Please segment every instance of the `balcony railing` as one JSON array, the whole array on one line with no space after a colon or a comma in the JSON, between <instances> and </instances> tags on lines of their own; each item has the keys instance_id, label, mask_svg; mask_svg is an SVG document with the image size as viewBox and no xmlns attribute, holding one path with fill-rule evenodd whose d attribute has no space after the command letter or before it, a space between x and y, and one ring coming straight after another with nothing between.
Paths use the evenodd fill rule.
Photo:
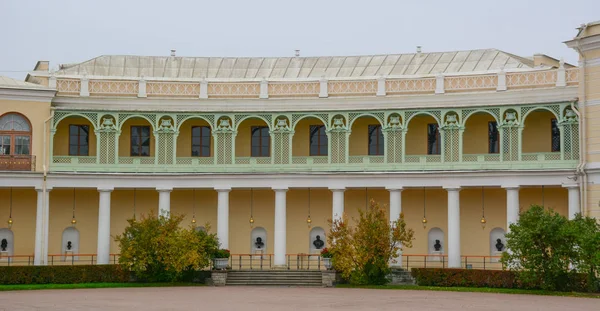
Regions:
<instances>
[{"instance_id":1,"label":"balcony railing","mask_svg":"<svg viewBox=\"0 0 600 311\"><path fill-rule=\"evenodd\" d=\"M292 157L290 164L273 164L272 157L234 157L234 164L216 164L214 157L177 157L172 164L161 164L153 157L118 157L118 164L98 164L95 156L86 157L54 156L52 160L51 171L108 172L219 172L252 172L259 171L263 172L334 171L404 171L427 170L458 170L481 169L522 169L555 168L567 169L576 167L578 160L563 159L560 152L552 153L522 153L521 160L513 161L502 160L502 154L463 154L459 161L445 161L441 155L405 155L404 161L388 163L385 155L377 156L349 156L347 163L330 163L328 156L306 156Z\"/></svg>"},{"instance_id":2,"label":"balcony railing","mask_svg":"<svg viewBox=\"0 0 600 311\"><path fill-rule=\"evenodd\" d=\"M0 170L5 171L35 171L35 156L31 155L2 155L0 158Z\"/></svg>"}]
</instances>

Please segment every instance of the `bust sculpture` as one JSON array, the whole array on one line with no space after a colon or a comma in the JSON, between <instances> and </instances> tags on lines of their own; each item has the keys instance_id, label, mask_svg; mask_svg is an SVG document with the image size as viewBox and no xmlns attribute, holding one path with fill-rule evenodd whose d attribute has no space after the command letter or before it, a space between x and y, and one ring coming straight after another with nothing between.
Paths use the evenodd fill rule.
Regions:
<instances>
[{"instance_id":1,"label":"bust sculpture","mask_svg":"<svg viewBox=\"0 0 600 311\"><path fill-rule=\"evenodd\" d=\"M503 251L504 247L504 245L499 237L496 241L496 242L495 246L498 252L499 252Z\"/></svg>"},{"instance_id":2,"label":"bust sculpture","mask_svg":"<svg viewBox=\"0 0 600 311\"><path fill-rule=\"evenodd\" d=\"M66 247L68 251L69 249L69 252L72 248L72 242L70 241L68 241Z\"/></svg>"},{"instance_id":3,"label":"bust sculpture","mask_svg":"<svg viewBox=\"0 0 600 311\"><path fill-rule=\"evenodd\" d=\"M258 249L262 249L264 246L264 242L263 242L261 237L257 237L255 243L254 243L256 248Z\"/></svg>"},{"instance_id":4,"label":"bust sculpture","mask_svg":"<svg viewBox=\"0 0 600 311\"><path fill-rule=\"evenodd\" d=\"M439 252L440 251L442 246L440 242L440 240L435 240L434 249Z\"/></svg>"},{"instance_id":5,"label":"bust sculpture","mask_svg":"<svg viewBox=\"0 0 600 311\"><path fill-rule=\"evenodd\" d=\"M0 243L0 250L4 252L7 251L8 243L7 239L5 237Z\"/></svg>"},{"instance_id":6,"label":"bust sculpture","mask_svg":"<svg viewBox=\"0 0 600 311\"><path fill-rule=\"evenodd\" d=\"M317 235L316 238L317 239L313 241L313 245L314 245L316 249L321 249L324 245L323 239L322 241L320 235Z\"/></svg>"}]
</instances>

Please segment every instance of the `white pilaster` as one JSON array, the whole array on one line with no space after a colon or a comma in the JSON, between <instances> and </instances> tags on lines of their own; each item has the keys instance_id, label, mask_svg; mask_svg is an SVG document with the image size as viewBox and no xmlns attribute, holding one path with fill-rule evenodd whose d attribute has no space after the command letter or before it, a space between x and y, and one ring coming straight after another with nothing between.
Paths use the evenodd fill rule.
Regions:
<instances>
[{"instance_id":1,"label":"white pilaster","mask_svg":"<svg viewBox=\"0 0 600 311\"><path fill-rule=\"evenodd\" d=\"M507 201L507 210L506 214L507 216L507 220L506 233L510 232L510 225L518 222L519 218L519 186L502 186L506 189Z\"/></svg>"},{"instance_id":2,"label":"white pilaster","mask_svg":"<svg viewBox=\"0 0 600 311\"><path fill-rule=\"evenodd\" d=\"M202 99L208 99L208 83L204 78L200 83L200 89L199 98Z\"/></svg>"},{"instance_id":3,"label":"white pilaster","mask_svg":"<svg viewBox=\"0 0 600 311\"><path fill-rule=\"evenodd\" d=\"M232 190L229 188L218 188L214 189L218 192L218 200L217 223L217 236L219 240L221 248L225 249L229 248L228 244L229 226L229 192Z\"/></svg>"},{"instance_id":4,"label":"white pilaster","mask_svg":"<svg viewBox=\"0 0 600 311\"><path fill-rule=\"evenodd\" d=\"M324 78L323 78L319 80L320 84L320 88L319 97L322 98L327 98L328 96L328 80Z\"/></svg>"},{"instance_id":5,"label":"white pilaster","mask_svg":"<svg viewBox=\"0 0 600 311\"><path fill-rule=\"evenodd\" d=\"M46 212L49 208L49 192L52 188L47 188L45 194L42 188L36 188L37 196L36 219L34 254L34 265L45 265L47 262L47 257L48 253L47 249L48 245L48 235L49 213Z\"/></svg>"},{"instance_id":6,"label":"white pilaster","mask_svg":"<svg viewBox=\"0 0 600 311\"><path fill-rule=\"evenodd\" d=\"M444 78L444 76L440 74L436 76L436 83L435 94L441 94L445 93Z\"/></svg>"},{"instance_id":7,"label":"white pilaster","mask_svg":"<svg viewBox=\"0 0 600 311\"><path fill-rule=\"evenodd\" d=\"M140 98L146 98L147 96L147 87L146 80L142 77L141 79L140 77L138 88L138 95L136 95Z\"/></svg>"},{"instance_id":8,"label":"white pilaster","mask_svg":"<svg viewBox=\"0 0 600 311\"><path fill-rule=\"evenodd\" d=\"M156 189L159 193L159 215L162 216L169 217L170 213L170 194L172 190L172 188L158 188Z\"/></svg>"},{"instance_id":9,"label":"white pilaster","mask_svg":"<svg viewBox=\"0 0 600 311\"><path fill-rule=\"evenodd\" d=\"M80 96L83 97L88 97L90 96L89 89L89 79L84 75L80 80Z\"/></svg>"},{"instance_id":10,"label":"white pilaster","mask_svg":"<svg viewBox=\"0 0 600 311\"><path fill-rule=\"evenodd\" d=\"M274 266L285 267L286 263L286 220L287 222L286 213L286 196L287 188L272 188L275 192L275 213L274 236Z\"/></svg>"},{"instance_id":11,"label":"white pilaster","mask_svg":"<svg viewBox=\"0 0 600 311\"><path fill-rule=\"evenodd\" d=\"M384 77L379 77L377 80L377 89L376 96L385 96L386 94L386 78Z\"/></svg>"},{"instance_id":12,"label":"white pilaster","mask_svg":"<svg viewBox=\"0 0 600 311\"><path fill-rule=\"evenodd\" d=\"M52 72L49 78L49 88L56 89L57 87L57 80L56 76L54 72Z\"/></svg>"},{"instance_id":13,"label":"white pilaster","mask_svg":"<svg viewBox=\"0 0 600 311\"><path fill-rule=\"evenodd\" d=\"M262 99L266 99L269 97L268 92L268 81L264 79L260 82L260 89L259 98Z\"/></svg>"},{"instance_id":14,"label":"white pilaster","mask_svg":"<svg viewBox=\"0 0 600 311\"><path fill-rule=\"evenodd\" d=\"M342 219L342 218L344 211L344 194L345 188L330 188L333 194L332 201L332 219L333 221L337 220Z\"/></svg>"},{"instance_id":15,"label":"white pilaster","mask_svg":"<svg viewBox=\"0 0 600 311\"><path fill-rule=\"evenodd\" d=\"M460 221L460 210L459 195L460 187L456 187L444 187L448 193L448 264L448 268L460 268L461 264Z\"/></svg>"},{"instance_id":16,"label":"white pilaster","mask_svg":"<svg viewBox=\"0 0 600 311\"><path fill-rule=\"evenodd\" d=\"M389 208L390 222L393 222L399 219L402 211L401 206L401 194L402 188L398 187L399 188L387 188L390 194L389 203L390 201ZM397 257L396 257L390 262L390 266L397 267L402 267L402 252L399 252Z\"/></svg>"},{"instance_id":17,"label":"white pilaster","mask_svg":"<svg viewBox=\"0 0 600 311\"><path fill-rule=\"evenodd\" d=\"M111 196L112 188L98 188L99 194L99 205L98 228L97 257L97 264L109 264L110 260L110 218Z\"/></svg>"},{"instance_id":18,"label":"white pilaster","mask_svg":"<svg viewBox=\"0 0 600 311\"><path fill-rule=\"evenodd\" d=\"M504 70L500 70L497 75L498 75L498 80L497 91L505 91L507 90L506 81L506 73Z\"/></svg>"},{"instance_id":19,"label":"white pilaster","mask_svg":"<svg viewBox=\"0 0 600 311\"><path fill-rule=\"evenodd\" d=\"M566 70L564 66L564 61L561 59L559 63L559 67L557 71L557 76L556 87L565 87L566 85Z\"/></svg>"},{"instance_id":20,"label":"white pilaster","mask_svg":"<svg viewBox=\"0 0 600 311\"><path fill-rule=\"evenodd\" d=\"M574 219L576 214L580 213L580 204L579 185L577 184L567 184L569 185L564 185L562 186L568 189L568 217L570 220Z\"/></svg>"}]
</instances>

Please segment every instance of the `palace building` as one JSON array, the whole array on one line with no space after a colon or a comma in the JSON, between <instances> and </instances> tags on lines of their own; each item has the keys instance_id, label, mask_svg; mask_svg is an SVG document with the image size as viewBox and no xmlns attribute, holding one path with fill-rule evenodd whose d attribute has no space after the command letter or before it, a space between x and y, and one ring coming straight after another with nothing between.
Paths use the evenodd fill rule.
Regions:
<instances>
[{"instance_id":1,"label":"palace building","mask_svg":"<svg viewBox=\"0 0 600 311\"><path fill-rule=\"evenodd\" d=\"M581 61L575 66L542 54L525 57L494 49L361 56L253 58L205 57L104 55L80 63L64 64L54 71L47 61L39 61L23 81L0 77L0 260L0 264L112 263L118 258L119 248L113 237L124 230L128 219L154 212L164 214L185 214L184 226L195 224L200 230L207 222L235 259L259 254L269 258L268 266L295 266L299 254L319 254L317 235L326 243L329 218L354 217L371 199L386 207L392 221L404 213L408 226L415 230L414 247L405 249L398 264L442 262L456 268L486 257L490 263L500 254L496 245L523 210L534 204L543 205L571 218L578 213L600 218L600 53L600 22L580 26L574 38L564 43L578 52Z\"/></svg>"}]
</instances>

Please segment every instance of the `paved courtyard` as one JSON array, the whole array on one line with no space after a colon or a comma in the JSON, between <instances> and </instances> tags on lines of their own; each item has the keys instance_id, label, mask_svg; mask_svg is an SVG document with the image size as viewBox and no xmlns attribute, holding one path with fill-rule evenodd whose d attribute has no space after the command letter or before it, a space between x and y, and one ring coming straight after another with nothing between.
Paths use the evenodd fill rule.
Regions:
<instances>
[{"instance_id":1,"label":"paved courtyard","mask_svg":"<svg viewBox=\"0 0 600 311\"><path fill-rule=\"evenodd\" d=\"M462 310L542 310L546 311L559 310L600 310L600 299L587 298L471 293L394 290L315 288L251 287L169 287L165 288L139 288L47 290L0 292L0 310L142 310L314 310Z\"/></svg>"}]
</instances>

